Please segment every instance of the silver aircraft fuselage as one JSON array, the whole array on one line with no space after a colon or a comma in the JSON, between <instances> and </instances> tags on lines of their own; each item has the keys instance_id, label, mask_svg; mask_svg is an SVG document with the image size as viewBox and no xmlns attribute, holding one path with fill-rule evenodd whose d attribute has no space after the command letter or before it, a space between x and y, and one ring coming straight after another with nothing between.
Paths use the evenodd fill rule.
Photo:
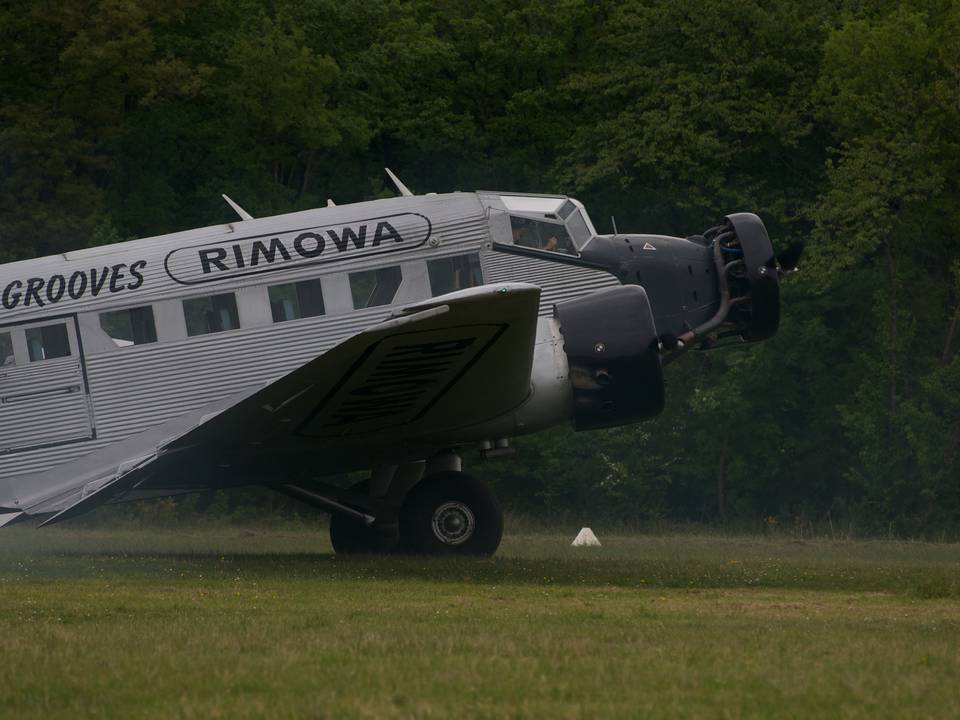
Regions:
<instances>
[{"instance_id":1,"label":"silver aircraft fuselage","mask_svg":"<svg viewBox=\"0 0 960 720\"><path fill-rule=\"evenodd\" d=\"M514 242L509 215L563 224L577 248L596 234L581 204L563 221L553 213L568 198L491 192L459 193L391 198L241 221L0 265L0 496L6 478L44 471L93 452L196 409L281 376L389 315L393 306L407 305L463 286L518 281L542 288L539 338L556 343L557 332L549 315L554 304L620 284L610 273L499 252L494 245ZM129 338L110 330L112 321L152 316L152 335ZM323 313L297 317L287 306L308 280L318 295L312 301ZM553 361L549 348L535 358L535 367ZM468 281L464 275L475 255L479 274ZM564 418L552 417L535 424L546 425Z\"/></svg>"}]
</instances>

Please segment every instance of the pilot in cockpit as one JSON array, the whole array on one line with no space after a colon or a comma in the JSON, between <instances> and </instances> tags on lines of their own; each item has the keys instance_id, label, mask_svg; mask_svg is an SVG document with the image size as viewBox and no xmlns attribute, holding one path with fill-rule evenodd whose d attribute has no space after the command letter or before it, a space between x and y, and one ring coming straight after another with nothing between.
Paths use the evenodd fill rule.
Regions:
<instances>
[{"instance_id":1,"label":"pilot in cockpit","mask_svg":"<svg viewBox=\"0 0 960 720\"><path fill-rule=\"evenodd\" d=\"M511 222L512 238L515 245L542 250L570 254L574 253L573 246L565 227L561 224L535 220L530 218L511 216Z\"/></svg>"}]
</instances>

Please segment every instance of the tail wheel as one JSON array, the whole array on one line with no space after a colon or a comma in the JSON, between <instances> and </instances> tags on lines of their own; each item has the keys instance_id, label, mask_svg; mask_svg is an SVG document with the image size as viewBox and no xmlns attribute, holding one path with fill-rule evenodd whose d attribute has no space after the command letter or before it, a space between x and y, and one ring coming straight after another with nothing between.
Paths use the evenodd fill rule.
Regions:
<instances>
[{"instance_id":1,"label":"tail wheel","mask_svg":"<svg viewBox=\"0 0 960 720\"><path fill-rule=\"evenodd\" d=\"M501 540L503 528L502 512L495 496L487 484L460 472L451 471L433 474L420 482L413 488L404 503L400 518L401 541L405 549L417 553L439 555L492 555L497 549Z\"/></svg>"},{"instance_id":2,"label":"tail wheel","mask_svg":"<svg viewBox=\"0 0 960 720\"><path fill-rule=\"evenodd\" d=\"M382 528L368 525L361 521L345 515L332 514L329 529L331 543L335 552L339 554L389 554L397 551L399 540L395 524L392 528L386 527ZM367 493L369 489L369 483L366 479L354 485L351 489L359 493Z\"/></svg>"}]
</instances>

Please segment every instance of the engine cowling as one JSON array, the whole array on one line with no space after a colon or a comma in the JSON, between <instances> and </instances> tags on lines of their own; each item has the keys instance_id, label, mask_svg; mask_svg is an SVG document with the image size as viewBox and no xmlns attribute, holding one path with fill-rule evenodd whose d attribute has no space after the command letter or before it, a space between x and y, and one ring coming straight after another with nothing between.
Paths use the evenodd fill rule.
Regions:
<instances>
[{"instance_id":1,"label":"engine cowling","mask_svg":"<svg viewBox=\"0 0 960 720\"><path fill-rule=\"evenodd\" d=\"M647 293L641 286L624 285L554 306L554 313L559 323L569 367L569 375L573 393L573 422L577 431L609 427L635 422L659 414L664 406L664 387L658 335Z\"/></svg>"},{"instance_id":2,"label":"engine cowling","mask_svg":"<svg viewBox=\"0 0 960 720\"><path fill-rule=\"evenodd\" d=\"M650 298L656 325L666 346L675 338L687 343L697 339L709 346L728 340L752 342L768 338L777 332L780 317L779 270L771 241L760 218L750 212L727 215L723 223L700 235L684 238L655 235L630 235L598 236L592 239L582 251L580 260L585 264L608 271L625 284L644 286Z\"/></svg>"}]
</instances>

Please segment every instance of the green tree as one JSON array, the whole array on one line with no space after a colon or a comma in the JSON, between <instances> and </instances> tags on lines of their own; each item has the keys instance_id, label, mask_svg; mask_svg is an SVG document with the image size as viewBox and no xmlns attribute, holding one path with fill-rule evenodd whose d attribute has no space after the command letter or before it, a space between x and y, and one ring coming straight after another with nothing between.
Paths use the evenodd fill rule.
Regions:
<instances>
[{"instance_id":1,"label":"green tree","mask_svg":"<svg viewBox=\"0 0 960 720\"><path fill-rule=\"evenodd\" d=\"M117 149L132 114L147 100L183 92L189 69L157 52L153 27L170 21L177 13L181 2L144 3L137 0L107 0L93 4L71 1L49 5L29 3L3 13L0 22L0 44L4 49L0 89L4 101L0 109L0 142L3 170L0 174L1 251L9 258L75 248L87 245L108 212L106 194L119 169Z\"/></svg>"},{"instance_id":2,"label":"green tree","mask_svg":"<svg viewBox=\"0 0 960 720\"><path fill-rule=\"evenodd\" d=\"M824 71L816 94L822 113L834 125L838 146L828 168L828 186L815 207L818 230L813 264L824 285L847 296L851 287L868 302L848 332L859 348L854 358L861 379L843 411L845 428L859 448L859 460L849 471L884 516L903 519L907 527L917 528L933 513L934 501L943 491L953 494L957 469L953 438L960 423L954 404L937 396L951 386L957 293L954 269L960 250L955 229L959 219L957 178L960 160L960 41L960 11L954 3L929 2L895 6L880 15L851 20L832 33L825 43Z\"/></svg>"}]
</instances>

